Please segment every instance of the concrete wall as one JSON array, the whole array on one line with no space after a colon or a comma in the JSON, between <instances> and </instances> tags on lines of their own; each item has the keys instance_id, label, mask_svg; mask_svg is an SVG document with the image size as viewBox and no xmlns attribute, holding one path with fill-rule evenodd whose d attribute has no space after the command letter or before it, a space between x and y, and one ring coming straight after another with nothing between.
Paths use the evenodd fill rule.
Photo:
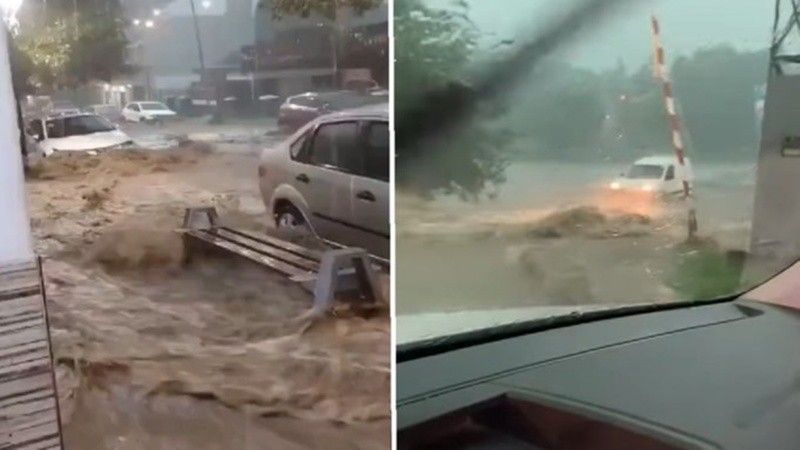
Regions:
<instances>
[{"instance_id":1,"label":"concrete wall","mask_svg":"<svg viewBox=\"0 0 800 450\"><path fill-rule=\"evenodd\" d=\"M797 105L800 100L800 75L774 77L770 80L767 92L758 165L751 243L751 252L755 254L780 258L795 258L800 252L800 191L800 156L783 156L784 138L800 137L800 122L798 118Z\"/></svg>"}]
</instances>

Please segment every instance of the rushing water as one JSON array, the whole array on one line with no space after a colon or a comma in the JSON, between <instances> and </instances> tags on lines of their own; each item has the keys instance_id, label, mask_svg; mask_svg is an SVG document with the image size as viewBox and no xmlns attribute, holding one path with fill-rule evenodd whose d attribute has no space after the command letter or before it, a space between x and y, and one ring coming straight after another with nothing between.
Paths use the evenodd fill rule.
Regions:
<instances>
[{"instance_id":1,"label":"rushing water","mask_svg":"<svg viewBox=\"0 0 800 450\"><path fill-rule=\"evenodd\" d=\"M674 267L677 246L685 237L686 210L681 204L653 205L647 223L588 214L581 207L596 207L606 215L601 189L625 167L606 164L534 163L516 163L507 170L508 180L495 200L476 204L464 203L450 198L438 199L429 204L413 201L399 202L397 210L398 232L397 255L397 309L400 314L442 310L551 305L627 303L677 301L684 299L668 286ZM752 166L731 164L697 164L696 199L701 235L716 242L724 249L746 249L752 205L754 172ZM544 236L540 231L551 215L565 214L556 225L570 230L548 229Z\"/></svg>"},{"instance_id":2,"label":"rushing water","mask_svg":"<svg viewBox=\"0 0 800 450\"><path fill-rule=\"evenodd\" d=\"M336 317L309 323L311 296L296 284L264 270L228 259L201 259L188 266L181 266L182 243L177 231L185 206L217 206L225 223L260 231L267 227L253 168L256 156L183 151L110 153L95 157L77 154L46 160L34 170L27 192L37 250L43 257L55 357L59 368L59 387L68 448L104 449L329 448L385 449L390 446L390 319L385 311L366 317L345 309Z\"/></svg>"}]
</instances>

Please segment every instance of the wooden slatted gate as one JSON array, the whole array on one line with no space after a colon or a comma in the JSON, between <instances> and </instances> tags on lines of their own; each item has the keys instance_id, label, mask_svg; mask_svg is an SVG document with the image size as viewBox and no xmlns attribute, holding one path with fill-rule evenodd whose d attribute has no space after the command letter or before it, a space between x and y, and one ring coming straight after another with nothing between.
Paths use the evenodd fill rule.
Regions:
<instances>
[{"instance_id":1,"label":"wooden slatted gate","mask_svg":"<svg viewBox=\"0 0 800 450\"><path fill-rule=\"evenodd\" d=\"M60 420L43 287L40 266L35 262L0 266L0 450L11 449L29 450L63 449L60 427Z\"/></svg>"}]
</instances>

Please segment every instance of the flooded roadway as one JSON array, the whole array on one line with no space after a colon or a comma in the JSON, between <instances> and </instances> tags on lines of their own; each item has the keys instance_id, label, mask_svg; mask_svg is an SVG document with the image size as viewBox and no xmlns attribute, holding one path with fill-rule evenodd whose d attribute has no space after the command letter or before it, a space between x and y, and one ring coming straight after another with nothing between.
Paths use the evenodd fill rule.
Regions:
<instances>
[{"instance_id":1,"label":"flooded roadway","mask_svg":"<svg viewBox=\"0 0 800 450\"><path fill-rule=\"evenodd\" d=\"M281 278L234 260L208 258L186 267L181 265L182 243L176 233L185 206L216 205L226 223L259 231L267 231L264 209L256 191L255 153L235 150L221 154L202 146L180 150L123 153L96 157L75 155L49 159L34 169L28 185L30 210L38 253L45 257L45 276L67 447L94 449L157 449L276 448L385 449L390 444L390 322L387 310L366 317L344 308L335 316L313 323L303 318L313 302L307 292Z\"/></svg>"},{"instance_id":2,"label":"flooded roadway","mask_svg":"<svg viewBox=\"0 0 800 450\"><path fill-rule=\"evenodd\" d=\"M397 259L397 314L454 310L584 304L624 304L688 300L685 293L673 288L686 275L678 270L682 258L696 250L681 247L686 235L686 209L679 204L654 207L653 211L610 211L602 193L606 183L625 168L608 164L540 163L511 164L507 172L508 180L495 200L470 205L447 197L428 202L400 195L396 212L398 225ZM720 252L747 249L754 188L754 171L751 164L697 164L697 206L701 235Z\"/></svg>"}]
</instances>

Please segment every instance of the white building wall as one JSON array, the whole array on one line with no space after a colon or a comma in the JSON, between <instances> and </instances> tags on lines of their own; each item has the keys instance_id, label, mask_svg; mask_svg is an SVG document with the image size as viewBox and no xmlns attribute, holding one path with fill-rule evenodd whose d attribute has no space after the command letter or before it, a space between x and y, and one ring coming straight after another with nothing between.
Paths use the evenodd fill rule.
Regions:
<instances>
[{"instance_id":1,"label":"white building wall","mask_svg":"<svg viewBox=\"0 0 800 450\"><path fill-rule=\"evenodd\" d=\"M4 26L0 26L0 265L28 261L33 258L32 239L26 204L25 184L17 115L11 79L11 74L8 51L8 35L5 30Z\"/></svg>"}]
</instances>

